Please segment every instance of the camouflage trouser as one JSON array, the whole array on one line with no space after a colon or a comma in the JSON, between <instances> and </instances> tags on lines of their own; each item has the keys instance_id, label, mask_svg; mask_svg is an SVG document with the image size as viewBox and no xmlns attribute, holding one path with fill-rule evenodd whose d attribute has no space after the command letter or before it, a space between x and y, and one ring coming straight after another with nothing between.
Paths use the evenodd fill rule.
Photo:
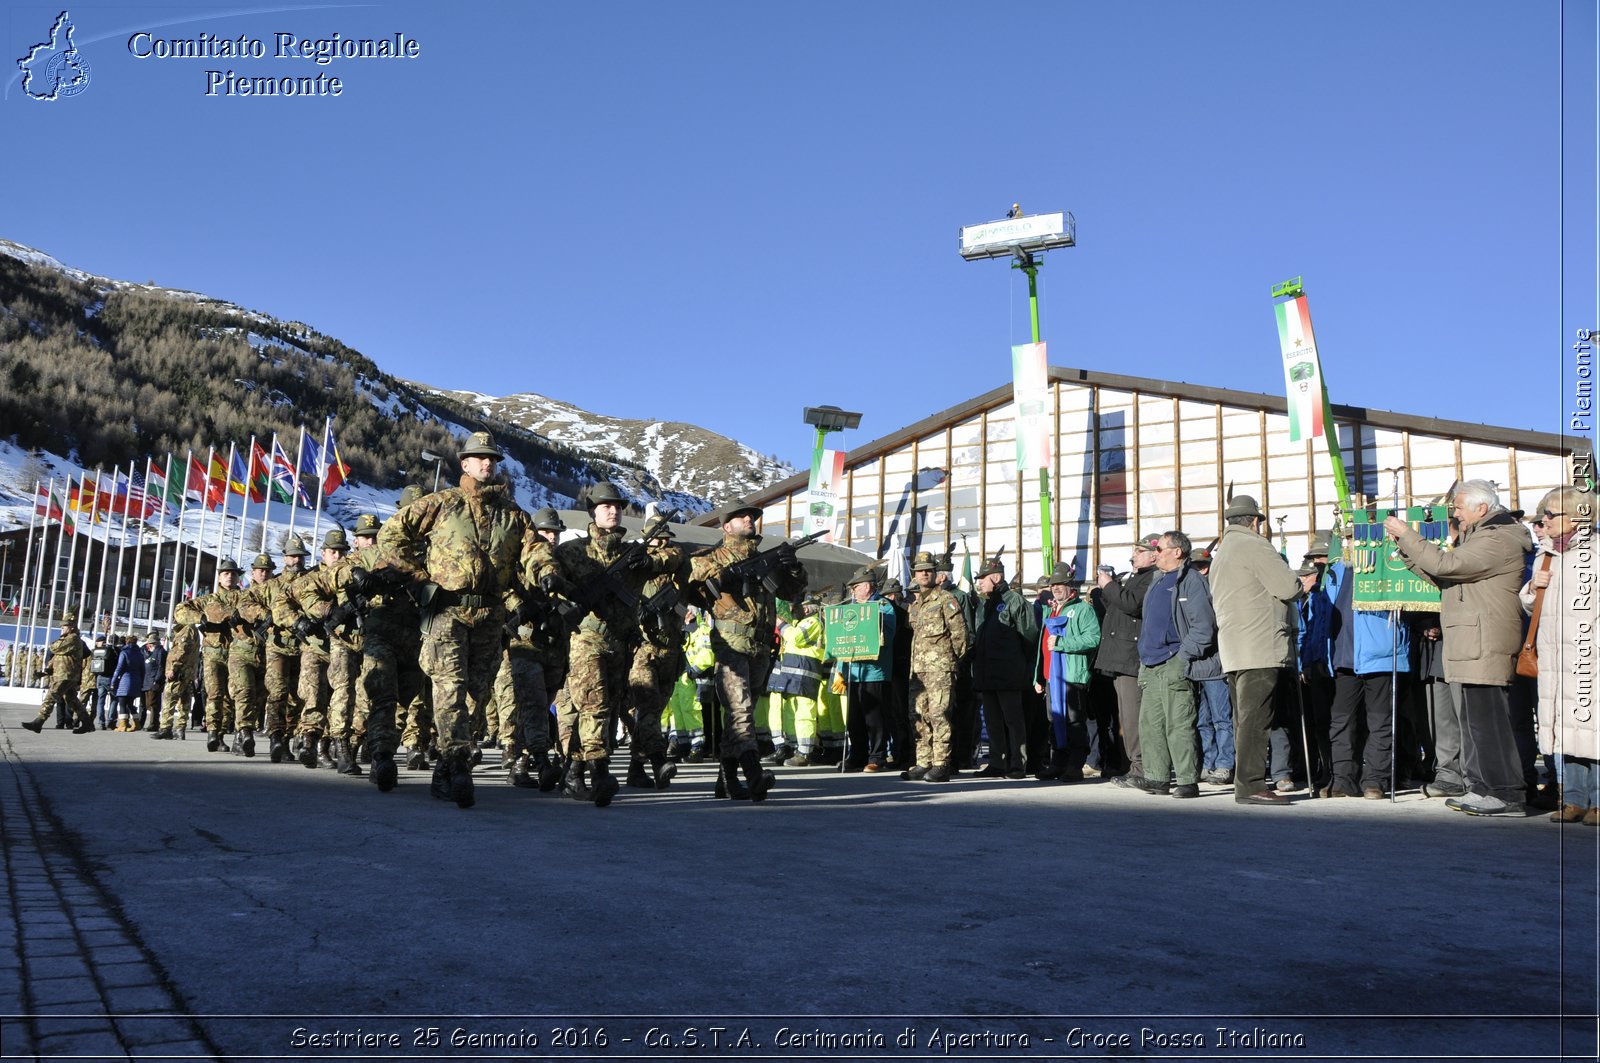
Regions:
<instances>
[{"instance_id":1,"label":"camouflage trouser","mask_svg":"<svg viewBox=\"0 0 1600 1063\"><path fill-rule=\"evenodd\" d=\"M193 690L196 668L194 662L173 668L167 681L163 701L163 711L160 723L164 730L183 731L187 729L189 718L189 705Z\"/></svg>"},{"instance_id":2,"label":"camouflage trouser","mask_svg":"<svg viewBox=\"0 0 1600 1063\"><path fill-rule=\"evenodd\" d=\"M579 759L587 761L606 759L609 755L606 739L614 713L624 707L628 694L628 677L632 661L630 650L598 634L581 629L572 636L569 648L569 674L564 688L577 715ZM660 740L658 719L655 736Z\"/></svg>"},{"instance_id":3,"label":"camouflage trouser","mask_svg":"<svg viewBox=\"0 0 1600 1063\"><path fill-rule=\"evenodd\" d=\"M258 729L260 724L261 688L259 683L260 673L260 647L252 640L237 639L230 644L228 652L228 693L233 705L236 729L240 731L253 731Z\"/></svg>"},{"instance_id":4,"label":"camouflage trouser","mask_svg":"<svg viewBox=\"0 0 1600 1063\"><path fill-rule=\"evenodd\" d=\"M549 746L549 700L543 665L532 647L513 643L503 654L491 694L488 713L492 722L491 731L501 747L513 755L523 752L536 755L545 753Z\"/></svg>"},{"instance_id":5,"label":"camouflage trouser","mask_svg":"<svg viewBox=\"0 0 1600 1063\"><path fill-rule=\"evenodd\" d=\"M456 617L452 608L433 618L422 645L422 665L432 684L435 721L441 755L447 759L454 754L467 752L471 744L471 722L474 708L487 702L502 656L502 618L492 614L476 625L468 625Z\"/></svg>"},{"instance_id":6,"label":"camouflage trouser","mask_svg":"<svg viewBox=\"0 0 1600 1063\"><path fill-rule=\"evenodd\" d=\"M361 669L361 653L331 640L327 678L331 689L329 701L327 732L331 738L342 739L362 736L365 731L365 718L356 704L357 687Z\"/></svg>"},{"instance_id":7,"label":"camouflage trouser","mask_svg":"<svg viewBox=\"0 0 1600 1063\"><path fill-rule=\"evenodd\" d=\"M400 736L395 724L395 709L401 701L409 703L416 698L423 682L416 645L391 646L387 641L368 637L364 644L360 677L360 697L365 705L365 732L373 755L394 754L398 747Z\"/></svg>"},{"instance_id":8,"label":"camouflage trouser","mask_svg":"<svg viewBox=\"0 0 1600 1063\"><path fill-rule=\"evenodd\" d=\"M684 664L684 653L679 646L661 648L646 641L635 650L628 678L629 702L634 711L633 733L630 748L633 760L645 760L667 754L667 743L662 731L662 717Z\"/></svg>"},{"instance_id":9,"label":"camouflage trouser","mask_svg":"<svg viewBox=\"0 0 1600 1063\"><path fill-rule=\"evenodd\" d=\"M758 751L759 743L755 712L757 702L763 700L764 690L757 688L771 670L767 656L748 656L729 649L719 648L716 664L716 686L725 714L719 749L722 758L737 758L747 751Z\"/></svg>"},{"instance_id":10,"label":"camouflage trouser","mask_svg":"<svg viewBox=\"0 0 1600 1063\"><path fill-rule=\"evenodd\" d=\"M301 735L323 735L327 728L327 712L331 691L327 681L328 657L324 654L305 649L301 654L298 687L298 695L302 705L301 716L297 733Z\"/></svg>"},{"instance_id":11,"label":"camouflage trouser","mask_svg":"<svg viewBox=\"0 0 1600 1063\"><path fill-rule=\"evenodd\" d=\"M201 666L206 695L204 723L208 733L214 736L232 731L234 709L229 688L228 647L206 647L202 650Z\"/></svg>"},{"instance_id":12,"label":"camouflage trouser","mask_svg":"<svg viewBox=\"0 0 1600 1063\"><path fill-rule=\"evenodd\" d=\"M955 674L941 672L922 675L912 672L909 689L916 730L916 764L928 767L943 764L953 764L953 716L955 704Z\"/></svg>"},{"instance_id":13,"label":"camouflage trouser","mask_svg":"<svg viewBox=\"0 0 1600 1063\"><path fill-rule=\"evenodd\" d=\"M434 729L430 680L422 672L417 693L410 703L404 706L405 714L402 737L403 744L412 751L424 750L434 739ZM418 656L420 668L420 650Z\"/></svg>"},{"instance_id":14,"label":"camouflage trouser","mask_svg":"<svg viewBox=\"0 0 1600 1063\"><path fill-rule=\"evenodd\" d=\"M264 676L266 691L265 714L265 730L270 733L293 731L299 720L300 707L297 689L299 680L300 656L298 652L288 652L269 642L266 649Z\"/></svg>"},{"instance_id":15,"label":"camouflage trouser","mask_svg":"<svg viewBox=\"0 0 1600 1063\"><path fill-rule=\"evenodd\" d=\"M78 726L87 717L78 693L78 683L75 678L62 681L51 680L43 697L41 709L37 719L41 723L48 722L59 703L64 718L70 725Z\"/></svg>"}]
</instances>

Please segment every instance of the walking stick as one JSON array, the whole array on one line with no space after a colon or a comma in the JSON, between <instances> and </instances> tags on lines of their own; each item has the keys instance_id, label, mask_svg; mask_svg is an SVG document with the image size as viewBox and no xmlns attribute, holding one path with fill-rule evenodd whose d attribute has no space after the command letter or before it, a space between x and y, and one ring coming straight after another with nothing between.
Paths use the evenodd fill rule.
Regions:
<instances>
[{"instance_id":1,"label":"walking stick","mask_svg":"<svg viewBox=\"0 0 1600 1063\"><path fill-rule=\"evenodd\" d=\"M1398 739L1397 720L1398 683L1397 678L1398 669L1399 609L1393 609L1389 612L1392 631L1391 650L1391 773L1390 799L1392 805L1396 803L1399 783L1397 772Z\"/></svg>"},{"instance_id":2,"label":"walking stick","mask_svg":"<svg viewBox=\"0 0 1600 1063\"><path fill-rule=\"evenodd\" d=\"M1320 793L1317 787L1309 747L1309 735L1310 723L1305 696L1302 683L1297 675L1293 680L1300 707L1300 719L1302 727L1302 743L1307 779L1307 785L1313 797L1319 797Z\"/></svg>"}]
</instances>

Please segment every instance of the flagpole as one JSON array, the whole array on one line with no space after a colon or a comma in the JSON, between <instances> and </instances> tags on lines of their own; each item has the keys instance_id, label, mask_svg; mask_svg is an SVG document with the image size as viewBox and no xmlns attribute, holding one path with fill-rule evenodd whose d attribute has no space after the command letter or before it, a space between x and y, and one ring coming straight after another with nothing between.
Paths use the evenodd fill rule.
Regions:
<instances>
[{"instance_id":1,"label":"flagpole","mask_svg":"<svg viewBox=\"0 0 1600 1063\"><path fill-rule=\"evenodd\" d=\"M222 510L218 535L217 550L218 565L224 560L226 547L226 520L228 516L229 496L231 492L229 481L233 458L236 452L236 444L230 440L229 458L223 467L222 498ZM214 573L214 577L212 590L216 590L218 574Z\"/></svg>"},{"instance_id":2,"label":"flagpole","mask_svg":"<svg viewBox=\"0 0 1600 1063\"><path fill-rule=\"evenodd\" d=\"M185 542L183 536L183 527L187 509L187 479L192 458L192 448L187 448L183 469L184 481L184 488L180 494L180 509L176 522L176 530L174 548L173 581L168 595L167 624L167 632L169 639L172 631L172 620L176 602L183 586L183 559L185 548ZM169 492L172 483L169 478Z\"/></svg>"},{"instance_id":3,"label":"flagpole","mask_svg":"<svg viewBox=\"0 0 1600 1063\"><path fill-rule=\"evenodd\" d=\"M299 428L299 437L293 471L291 489L291 511L289 527L289 533L293 535L300 489L301 464L303 457L305 434L303 424Z\"/></svg>"},{"instance_id":4,"label":"flagpole","mask_svg":"<svg viewBox=\"0 0 1600 1063\"><path fill-rule=\"evenodd\" d=\"M91 637L99 632L99 619L103 603L104 583L109 554L109 535L110 519L108 506L107 519L107 534L105 543L102 549L102 559L95 600L94 621L90 631ZM90 506L89 543L94 543L94 533L97 522L96 517L100 499L100 482L102 470L97 467L94 492ZM86 549L85 567L80 597L83 601L87 601L87 592L88 570L90 562L88 546ZM68 583L70 587L70 561Z\"/></svg>"},{"instance_id":5,"label":"flagpole","mask_svg":"<svg viewBox=\"0 0 1600 1063\"><path fill-rule=\"evenodd\" d=\"M326 475L326 459L325 446L319 445L317 461L317 495L312 536L314 543L317 539L320 528L320 518L324 496L323 485ZM322 444L326 442L326 426ZM331 415L326 422L331 424Z\"/></svg>"},{"instance_id":6,"label":"flagpole","mask_svg":"<svg viewBox=\"0 0 1600 1063\"><path fill-rule=\"evenodd\" d=\"M237 552L242 566L246 550L248 505L250 504L251 476L253 469L253 458L256 438L253 433L250 439L249 456L246 460L246 469L241 486L243 487Z\"/></svg>"},{"instance_id":7,"label":"flagpole","mask_svg":"<svg viewBox=\"0 0 1600 1063\"><path fill-rule=\"evenodd\" d=\"M54 502L53 489L54 477L52 474L47 487L44 519L41 524L42 537L36 561L37 567L33 583L33 600L30 607L29 646L30 652L37 635L37 607L41 591L44 566L44 558L47 551L47 540L49 521L49 514ZM32 676L28 676L31 685Z\"/></svg>"},{"instance_id":8,"label":"flagpole","mask_svg":"<svg viewBox=\"0 0 1600 1063\"><path fill-rule=\"evenodd\" d=\"M268 452L266 466L262 471L265 477L264 492L264 505L262 521L262 532L259 552L268 553L268 543L272 497L271 454ZM277 443L277 433L273 432L273 446L275 450ZM252 462L255 457L256 449L253 445L252 450Z\"/></svg>"},{"instance_id":9,"label":"flagpole","mask_svg":"<svg viewBox=\"0 0 1600 1063\"><path fill-rule=\"evenodd\" d=\"M130 459L128 482L129 486L129 494L122 494L122 509L118 548L118 563L113 581L110 619L107 630L108 634L116 634L120 596L121 580L124 566L127 535L127 508L131 492L131 477L133 465ZM108 549L111 524L111 518L115 513L119 471L114 471L113 484L113 498L111 508L108 512L107 525L107 543ZM132 609L130 600L130 623Z\"/></svg>"},{"instance_id":10,"label":"flagpole","mask_svg":"<svg viewBox=\"0 0 1600 1063\"><path fill-rule=\"evenodd\" d=\"M73 528L72 541L69 545L68 554L68 565L64 585L65 602L63 606L63 610L70 608L71 584L75 560L77 532L75 522ZM54 618L55 588L56 581L52 572L51 620ZM85 578L89 563L89 552L92 545L92 522L91 525L90 543L86 544ZM63 528L66 529L66 521L70 518L67 506L63 504ZM59 561L59 545L55 572L60 570ZM80 611L85 591L80 591ZM80 476L80 486L84 477ZM83 585L86 589L86 577ZM99 473L97 468L97 485Z\"/></svg>"},{"instance_id":11,"label":"flagpole","mask_svg":"<svg viewBox=\"0 0 1600 1063\"><path fill-rule=\"evenodd\" d=\"M152 585L147 614L151 629L156 628L157 606L161 572L161 563L164 546L164 532L167 503L166 494L170 477L171 453L166 456L160 502L161 506L156 533L156 542L152 572ZM153 459L147 459L146 489L146 498L148 502L150 486L150 475L153 470Z\"/></svg>"},{"instance_id":12,"label":"flagpole","mask_svg":"<svg viewBox=\"0 0 1600 1063\"><path fill-rule=\"evenodd\" d=\"M211 470L211 463L215 453L214 445L208 447L208 456L205 468L205 481L201 491L201 514L200 525L196 533L195 548L196 555L194 575L186 587L198 593L201 564L203 557L204 537L207 515L210 507L209 502Z\"/></svg>"},{"instance_id":13,"label":"flagpole","mask_svg":"<svg viewBox=\"0 0 1600 1063\"><path fill-rule=\"evenodd\" d=\"M37 515L40 482L36 479L33 495L34 505L30 510L30 523L21 582L19 590L15 629L16 639L12 640L14 648L19 642L22 630L22 608L28 603L28 592L34 585L30 581L33 554L34 532ZM8 675L8 680L11 686L25 685L16 682L16 676ZM31 650L31 631L28 645ZM30 626L33 613L30 609ZM48 515L48 501L45 508ZM16 661L16 653L12 659Z\"/></svg>"}]
</instances>

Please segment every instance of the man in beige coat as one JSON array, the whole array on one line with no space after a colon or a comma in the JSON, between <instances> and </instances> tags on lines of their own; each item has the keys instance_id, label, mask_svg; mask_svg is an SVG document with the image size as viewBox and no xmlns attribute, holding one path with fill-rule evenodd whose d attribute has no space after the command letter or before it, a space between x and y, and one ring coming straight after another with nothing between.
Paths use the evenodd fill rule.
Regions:
<instances>
[{"instance_id":1,"label":"man in beige coat","mask_svg":"<svg viewBox=\"0 0 1600 1063\"><path fill-rule=\"evenodd\" d=\"M1533 542L1525 528L1500 504L1494 484L1483 480L1469 480L1455 488L1450 511L1462 531L1455 550L1447 552L1428 542L1404 519L1390 515L1383 524L1409 569L1440 587L1446 681L1462 686L1463 773L1470 793L1446 802L1452 808L1479 816L1524 816L1524 780L1511 725L1508 693L1522 636L1520 592Z\"/></svg>"},{"instance_id":2,"label":"man in beige coat","mask_svg":"<svg viewBox=\"0 0 1600 1063\"><path fill-rule=\"evenodd\" d=\"M1275 696L1286 671L1296 666L1294 611L1288 606L1302 594L1300 580L1263 534L1267 519L1252 496L1238 495L1230 501L1224 513L1225 529L1211 566L1210 588L1217 620L1219 654L1234 707L1235 771L1235 801L1242 804L1283 805L1288 800L1267 784L1267 762Z\"/></svg>"}]
</instances>

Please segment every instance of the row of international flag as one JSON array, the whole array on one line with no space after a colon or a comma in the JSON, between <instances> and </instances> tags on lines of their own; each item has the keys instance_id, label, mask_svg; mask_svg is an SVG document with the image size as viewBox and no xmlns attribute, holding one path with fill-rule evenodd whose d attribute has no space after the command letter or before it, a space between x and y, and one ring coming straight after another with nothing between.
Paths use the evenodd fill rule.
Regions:
<instances>
[{"instance_id":1,"label":"row of international flag","mask_svg":"<svg viewBox=\"0 0 1600 1063\"><path fill-rule=\"evenodd\" d=\"M315 479L325 498L343 485L351 469L342 461L329 417L319 442L301 428L293 459L274 433L269 447L265 447L253 436L244 448L230 442L226 458L213 446L203 461L191 451L182 459L169 454L162 463L148 458L142 475L134 466L92 479L86 474L62 488L37 486L35 515L61 523L69 534L77 533L77 517L86 517L91 524L104 517L143 521L181 509L189 501L215 510L225 508L229 494L241 496L256 504L273 501L311 509L314 504L304 481Z\"/></svg>"}]
</instances>

